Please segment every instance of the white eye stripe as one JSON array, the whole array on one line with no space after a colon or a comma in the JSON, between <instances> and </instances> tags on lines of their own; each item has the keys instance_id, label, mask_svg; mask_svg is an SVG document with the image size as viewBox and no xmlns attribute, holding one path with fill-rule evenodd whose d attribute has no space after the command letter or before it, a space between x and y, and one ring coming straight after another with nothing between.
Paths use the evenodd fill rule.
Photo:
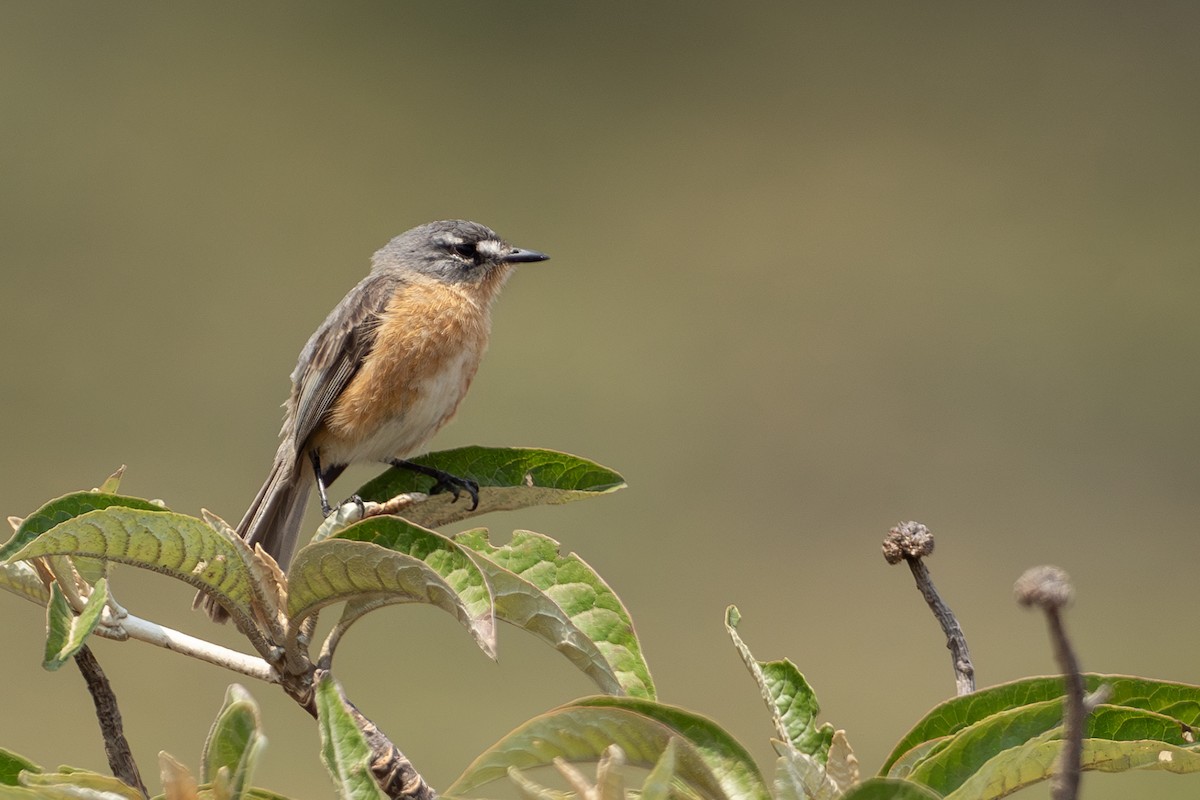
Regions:
<instances>
[{"instance_id":1,"label":"white eye stripe","mask_svg":"<svg viewBox=\"0 0 1200 800\"><path fill-rule=\"evenodd\" d=\"M501 243L493 239L486 239L479 241L476 245L477 251L483 256L487 258L494 258L501 255L503 248Z\"/></svg>"}]
</instances>

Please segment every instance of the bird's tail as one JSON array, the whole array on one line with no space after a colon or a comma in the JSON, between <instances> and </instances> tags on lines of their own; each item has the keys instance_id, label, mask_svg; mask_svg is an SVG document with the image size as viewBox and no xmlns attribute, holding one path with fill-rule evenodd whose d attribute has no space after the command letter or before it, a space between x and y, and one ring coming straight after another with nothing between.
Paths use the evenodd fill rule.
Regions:
<instances>
[{"instance_id":1,"label":"bird's tail","mask_svg":"<svg viewBox=\"0 0 1200 800\"><path fill-rule=\"evenodd\" d=\"M303 462L281 447L269 475L235 530L252 549L257 543L278 562L281 568L286 569L296 546L307 501L313 482ZM210 597L200 594L193 605L202 607L215 622L224 622L230 615Z\"/></svg>"}]
</instances>

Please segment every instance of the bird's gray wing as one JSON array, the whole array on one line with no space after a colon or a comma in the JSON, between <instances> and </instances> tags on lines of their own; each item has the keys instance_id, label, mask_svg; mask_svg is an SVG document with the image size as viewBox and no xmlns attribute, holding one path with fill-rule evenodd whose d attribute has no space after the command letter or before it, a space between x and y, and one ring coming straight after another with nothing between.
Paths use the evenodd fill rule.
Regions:
<instances>
[{"instance_id":1,"label":"bird's gray wing","mask_svg":"<svg viewBox=\"0 0 1200 800\"><path fill-rule=\"evenodd\" d=\"M318 426L337 398L353 377L374 345L378 323L399 285L394 278L372 274L359 283L331 313L308 341L291 376L293 387L288 403L288 413L282 434L293 441L297 455L309 436Z\"/></svg>"}]
</instances>

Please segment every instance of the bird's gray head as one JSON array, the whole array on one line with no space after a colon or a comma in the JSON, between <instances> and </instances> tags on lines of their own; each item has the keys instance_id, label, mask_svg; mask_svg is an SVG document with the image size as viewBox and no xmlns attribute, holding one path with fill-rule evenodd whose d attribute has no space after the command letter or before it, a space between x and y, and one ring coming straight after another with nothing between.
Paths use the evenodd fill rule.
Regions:
<instances>
[{"instance_id":1,"label":"bird's gray head","mask_svg":"<svg viewBox=\"0 0 1200 800\"><path fill-rule=\"evenodd\" d=\"M413 278L421 276L447 283L497 289L516 263L544 261L549 257L541 252L513 247L485 225L465 220L443 220L416 227L394 238L374 255L372 262L374 271L398 270L402 276Z\"/></svg>"}]
</instances>

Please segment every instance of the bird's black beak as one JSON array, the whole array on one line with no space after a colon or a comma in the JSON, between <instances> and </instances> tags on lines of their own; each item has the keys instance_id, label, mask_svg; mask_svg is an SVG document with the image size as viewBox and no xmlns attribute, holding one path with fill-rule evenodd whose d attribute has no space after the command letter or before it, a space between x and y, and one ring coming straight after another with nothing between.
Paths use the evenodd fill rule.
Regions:
<instances>
[{"instance_id":1,"label":"bird's black beak","mask_svg":"<svg viewBox=\"0 0 1200 800\"><path fill-rule=\"evenodd\" d=\"M536 251L518 248L515 248L501 256L499 260L503 263L524 263L545 261L549 259L549 255Z\"/></svg>"}]
</instances>

